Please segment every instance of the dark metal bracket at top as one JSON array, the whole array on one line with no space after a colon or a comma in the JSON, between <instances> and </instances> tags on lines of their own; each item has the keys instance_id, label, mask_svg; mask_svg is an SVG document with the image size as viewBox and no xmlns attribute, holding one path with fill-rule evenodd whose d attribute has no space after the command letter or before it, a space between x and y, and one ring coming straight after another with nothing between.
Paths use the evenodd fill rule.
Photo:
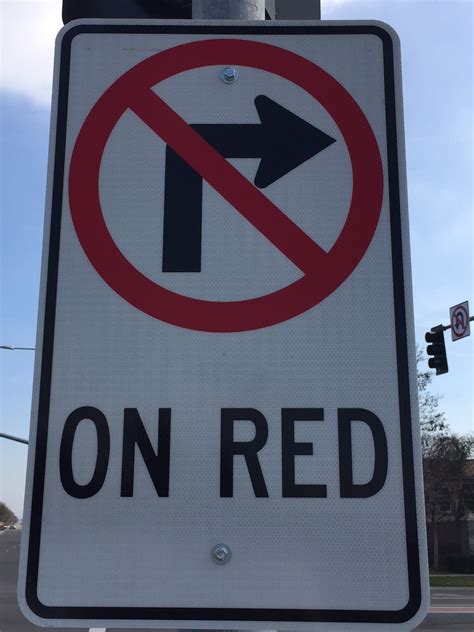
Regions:
<instances>
[{"instance_id":1,"label":"dark metal bracket at top","mask_svg":"<svg viewBox=\"0 0 474 632\"><path fill-rule=\"evenodd\" d=\"M63 0L62 11L63 24L79 18L122 18L145 19L192 19L192 0ZM266 19L276 19L275 4L276 0L266 0Z\"/></svg>"}]
</instances>

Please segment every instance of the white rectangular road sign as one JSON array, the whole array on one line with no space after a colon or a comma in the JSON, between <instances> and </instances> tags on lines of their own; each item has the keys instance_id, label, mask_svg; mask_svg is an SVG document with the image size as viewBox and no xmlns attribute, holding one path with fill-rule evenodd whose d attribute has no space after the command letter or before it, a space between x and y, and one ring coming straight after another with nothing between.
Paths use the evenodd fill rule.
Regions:
<instances>
[{"instance_id":1,"label":"white rectangular road sign","mask_svg":"<svg viewBox=\"0 0 474 632\"><path fill-rule=\"evenodd\" d=\"M470 325L469 302L465 301L450 308L450 320L452 340L454 341L470 336Z\"/></svg>"},{"instance_id":2,"label":"white rectangular road sign","mask_svg":"<svg viewBox=\"0 0 474 632\"><path fill-rule=\"evenodd\" d=\"M410 628L424 616L428 597L421 476L398 41L390 28L378 23L188 23L83 21L69 24L58 38L39 328L19 594L22 609L34 622L49 625L220 628L335 629Z\"/></svg>"}]
</instances>

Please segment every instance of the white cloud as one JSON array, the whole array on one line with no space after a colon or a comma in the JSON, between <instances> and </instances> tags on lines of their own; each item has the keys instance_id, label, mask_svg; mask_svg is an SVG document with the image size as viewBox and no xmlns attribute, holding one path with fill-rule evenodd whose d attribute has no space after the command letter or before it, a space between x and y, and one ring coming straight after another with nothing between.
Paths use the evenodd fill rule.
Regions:
<instances>
[{"instance_id":1,"label":"white cloud","mask_svg":"<svg viewBox=\"0 0 474 632\"><path fill-rule=\"evenodd\" d=\"M42 106L50 106L51 91L55 37L62 25L61 16L62 4L61 0L0 0L0 31L1 35L0 62L0 90L25 97Z\"/></svg>"},{"instance_id":2,"label":"white cloud","mask_svg":"<svg viewBox=\"0 0 474 632\"><path fill-rule=\"evenodd\" d=\"M337 15L338 11L341 7L346 7L350 6L351 0L320 0L321 6L321 15L322 19L329 19L333 18L342 19L341 16Z\"/></svg>"}]
</instances>

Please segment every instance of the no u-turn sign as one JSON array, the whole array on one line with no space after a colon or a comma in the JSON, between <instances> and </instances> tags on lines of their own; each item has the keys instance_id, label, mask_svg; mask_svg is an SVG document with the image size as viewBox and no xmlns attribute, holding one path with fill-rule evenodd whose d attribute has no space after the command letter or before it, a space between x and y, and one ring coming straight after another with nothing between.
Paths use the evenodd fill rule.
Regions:
<instances>
[{"instance_id":1,"label":"no u-turn sign","mask_svg":"<svg viewBox=\"0 0 474 632\"><path fill-rule=\"evenodd\" d=\"M398 45L391 29L376 23L280 23L276 25L86 21L71 23L58 38L39 337L27 495L19 600L33 622L49 625L249 628L262 626L289 629L398 625L408 630L424 615L427 597L418 436Z\"/></svg>"}]
</instances>

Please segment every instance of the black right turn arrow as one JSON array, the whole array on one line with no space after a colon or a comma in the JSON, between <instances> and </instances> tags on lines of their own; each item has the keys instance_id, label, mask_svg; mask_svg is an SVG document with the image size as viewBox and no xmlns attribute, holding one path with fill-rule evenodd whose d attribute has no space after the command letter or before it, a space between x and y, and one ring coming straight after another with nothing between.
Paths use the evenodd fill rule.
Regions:
<instances>
[{"instance_id":1,"label":"black right turn arrow","mask_svg":"<svg viewBox=\"0 0 474 632\"><path fill-rule=\"evenodd\" d=\"M335 142L334 139L264 95L256 96L255 103L261 124L195 124L191 125L209 144L225 158L261 158L254 182L258 188L267 187ZM167 145L166 155L163 251L163 272L201 272L202 178Z\"/></svg>"}]
</instances>

